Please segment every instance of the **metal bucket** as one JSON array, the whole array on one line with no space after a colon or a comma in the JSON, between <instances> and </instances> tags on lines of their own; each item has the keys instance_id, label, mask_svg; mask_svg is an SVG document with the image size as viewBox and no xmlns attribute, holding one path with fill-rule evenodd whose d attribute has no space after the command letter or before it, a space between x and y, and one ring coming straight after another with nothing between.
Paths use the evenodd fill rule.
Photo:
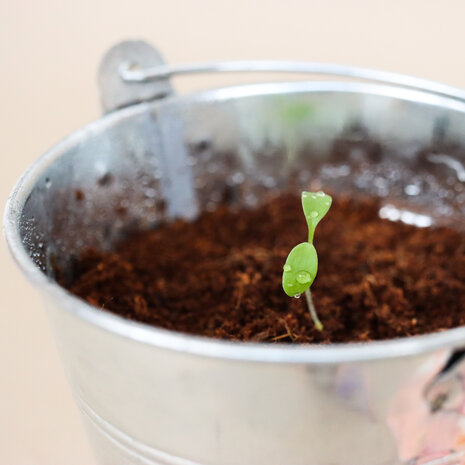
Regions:
<instances>
[{"instance_id":1,"label":"metal bucket","mask_svg":"<svg viewBox=\"0 0 465 465\"><path fill-rule=\"evenodd\" d=\"M465 446L465 402L462 355L465 341L465 327L429 335L382 342L320 346L297 346L225 342L176 333L129 321L93 307L66 292L53 280L55 267L72 271L75 258L87 247L107 248L131 230L155 227L159 223L177 217L192 218L220 202L226 192L236 205L256 205L272 189L286 189L291 178L295 189L323 186L338 191L381 196L385 216L421 225L453 223L455 227L465 227L465 97L461 91L407 77L329 65L268 62L211 64L180 68L163 67L158 53L142 42L127 42L114 47L104 59L100 74L104 107L108 114L59 143L36 162L18 182L8 202L5 215L5 233L12 255L27 277L41 290L72 390L82 413L95 452L101 464L214 465L363 465L411 463L439 459L439 463L459 463ZM192 71L277 70L340 74L352 80L254 84L175 97L166 78L173 74ZM333 147L341 141L351 144L348 156L335 158ZM368 79L387 81L384 85L362 82ZM367 149L366 140L373 140L372 149Z\"/></svg>"}]
</instances>

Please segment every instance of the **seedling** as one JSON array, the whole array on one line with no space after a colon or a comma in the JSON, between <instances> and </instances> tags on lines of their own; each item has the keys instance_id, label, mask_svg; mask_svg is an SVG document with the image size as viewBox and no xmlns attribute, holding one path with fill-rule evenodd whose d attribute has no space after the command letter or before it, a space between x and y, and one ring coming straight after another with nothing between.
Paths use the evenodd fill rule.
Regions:
<instances>
[{"instance_id":1,"label":"seedling","mask_svg":"<svg viewBox=\"0 0 465 465\"><path fill-rule=\"evenodd\" d=\"M302 205L308 228L308 241L299 244L293 248L289 254L283 267L282 285L285 292L288 296L299 298L304 292L311 316L317 330L322 331L323 325L319 319L313 304L310 288L316 276L318 267L318 259L316 250L313 244L313 240L316 227L320 221L327 213L332 203L332 198L324 192L320 191L315 193L309 192L302 192Z\"/></svg>"}]
</instances>

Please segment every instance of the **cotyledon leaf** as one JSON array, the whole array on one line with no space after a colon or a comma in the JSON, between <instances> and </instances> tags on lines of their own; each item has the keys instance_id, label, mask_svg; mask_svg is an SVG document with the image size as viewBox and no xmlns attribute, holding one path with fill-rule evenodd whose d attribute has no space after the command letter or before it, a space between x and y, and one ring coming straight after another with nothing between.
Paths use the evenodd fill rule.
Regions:
<instances>
[{"instance_id":1,"label":"cotyledon leaf","mask_svg":"<svg viewBox=\"0 0 465 465\"><path fill-rule=\"evenodd\" d=\"M282 283L283 288L286 294L291 297L299 296L309 288L315 279L318 267L318 260L316 251L314 246L308 242L304 242L294 247L289 254L283 268Z\"/></svg>"},{"instance_id":2,"label":"cotyledon leaf","mask_svg":"<svg viewBox=\"0 0 465 465\"><path fill-rule=\"evenodd\" d=\"M308 242L312 243L316 227L321 220L326 214L330 208L332 203L332 197L321 191L317 192L302 192L302 205L309 231Z\"/></svg>"}]
</instances>

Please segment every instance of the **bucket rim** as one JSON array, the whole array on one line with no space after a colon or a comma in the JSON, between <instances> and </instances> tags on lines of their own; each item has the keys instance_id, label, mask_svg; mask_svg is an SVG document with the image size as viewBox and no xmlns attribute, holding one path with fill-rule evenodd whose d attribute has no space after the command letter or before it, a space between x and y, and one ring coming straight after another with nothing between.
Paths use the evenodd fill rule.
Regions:
<instances>
[{"instance_id":1,"label":"bucket rim","mask_svg":"<svg viewBox=\"0 0 465 465\"><path fill-rule=\"evenodd\" d=\"M118 121L130 118L158 105L178 105L202 102L226 100L257 95L270 95L278 93L321 92L359 93L397 98L439 106L465 113L465 103L453 97L440 96L432 93L387 85L354 82L320 81L302 82L262 83L222 88L169 97L163 100L140 104L110 113L76 131L48 150L27 169L17 182L7 201L4 214L3 231L11 255L25 276L53 302L58 302L62 308L78 318L105 331L136 342L168 350L205 357L250 362L296 364L333 364L370 361L418 355L443 349L451 349L465 346L465 326L428 334L395 339L360 343L334 343L325 345L311 344L293 345L219 340L172 331L129 320L107 311L103 311L70 293L48 277L36 266L24 248L20 237L19 224L22 210L36 182L47 167L68 150L84 139L100 132Z\"/></svg>"}]
</instances>

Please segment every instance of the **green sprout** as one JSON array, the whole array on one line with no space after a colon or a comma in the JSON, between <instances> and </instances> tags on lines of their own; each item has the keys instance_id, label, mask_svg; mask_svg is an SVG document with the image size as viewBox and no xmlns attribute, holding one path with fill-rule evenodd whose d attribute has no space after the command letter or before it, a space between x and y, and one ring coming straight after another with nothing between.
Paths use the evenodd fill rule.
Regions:
<instances>
[{"instance_id":1,"label":"green sprout","mask_svg":"<svg viewBox=\"0 0 465 465\"><path fill-rule=\"evenodd\" d=\"M316 276L318 267L318 259L316 250L313 244L313 240L316 227L320 221L327 213L332 203L332 198L324 192L320 191L315 193L309 192L302 192L302 205L308 227L308 241L299 244L293 248L289 254L283 267L282 285L285 292L288 296L298 298L304 292L311 316L317 330L322 331L323 325L319 319L313 304L310 288Z\"/></svg>"}]
</instances>

